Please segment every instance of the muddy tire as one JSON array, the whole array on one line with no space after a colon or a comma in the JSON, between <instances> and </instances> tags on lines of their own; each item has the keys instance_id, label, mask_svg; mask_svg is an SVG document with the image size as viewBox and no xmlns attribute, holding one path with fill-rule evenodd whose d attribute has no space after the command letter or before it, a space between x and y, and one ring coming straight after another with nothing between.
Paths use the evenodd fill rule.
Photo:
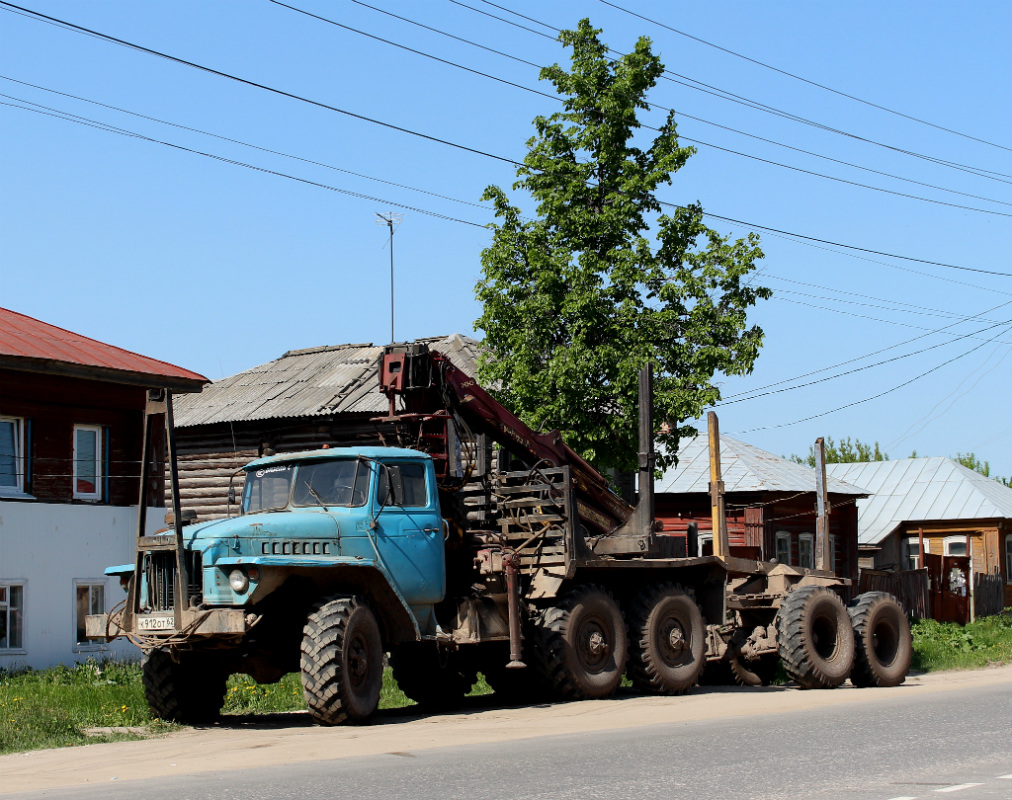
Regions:
<instances>
[{"instance_id":1,"label":"muddy tire","mask_svg":"<svg viewBox=\"0 0 1012 800\"><path fill-rule=\"evenodd\" d=\"M612 595L600 586L588 585L574 588L560 598L556 605L544 609L534 622L536 643L531 657L556 696L574 700L603 698L613 694L618 687L625 669L628 645L628 638L621 610Z\"/></svg>"},{"instance_id":2,"label":"muddy tire","mask_svg":"<svg viewBox=\"0 0 1012 800\"><path fill-rule=\"evenodd\" d=\"M692 595L681 587L668 583L646 588L636 596L630 607L630 647L628 667L629 678L637 690L656 694L673 695L683 694L697 683L705 666L706 643L703 616Z\"/></svg>"},{"instance_id":3,"label":"muddy tire","mask_svg":"<svg viewBox=\"0 0 1012 800\"><path fill-rule=\"evenodd\" d=\"M773 654L763 655L754 660L745 659L744 656L738 656L729 660L728 664L734 682L741 686L770 686L776 678L780 662L779 655Z\"/></svg>"},{"instance_id":4,"label":"muddy tire","mask_svg":"<svg viewBox=\"0 0 1012 800\"><path fill-rule=\"evenodd\" d=\"M461 651L449 651L430 642L411 642L399 645L392 651L390 661L395 681L406 696L427 710L445 710L459 707L476 682L476 670Z\"/></svg>"},{"instance_id":5,"label":"muddy tire","mask_svg":"<svg viewBox=\"0 0 1012 800\"><path fill-rule=\"evenodd\" d=\"M850 674L854 663L854 633L847 610L840 598L831 590L821 587L803 587L788 594L784 600L778 616L778 640L781 659L787 673L801 688L835 688L844 682Z\"/></svg>"},{"instance_id":6,"label":"muddy tire","mask_svg":"<svg viewBox=\"0 0 1012 800\"><path fill-rule=\"evenodd\" d=\"M379 627L374 614L364 600L358 597L341 597L324 602L311 613L304 627L301 649L301 668L303 692L310 715L320 725L355 724L367 721L377 708L381 689L384 652Z\"/></svg>"},{"instance_id":7,"label":"muddy tire","mask_svg":"<svg viewBox=\"0 0 1012 800\"><path fill-rule=\"evenodd\" d=\"M882 592L869 592L859 596L849 610L855 637L855 663L850 678L853 685L860 687L882 687L895 686L903 683L909 670L913 654L911 634L907 617L900 603L890 594Z\"/></svg>"},{"instance_id":8,"label":"muddy tire","mask_svg":"<svg viewBox=\"0 0 1012 800\"><path fill-rule=\"evenodd\" d=\"M179 662L173 660L168 650L158 648L148 651L142 658L142 682L146 698L153 715L159 719L186 724L200 724L213 722L217 719L224 701L227 674L220 661L195 653L182 653Z\"/></svg>"}]
</instances>

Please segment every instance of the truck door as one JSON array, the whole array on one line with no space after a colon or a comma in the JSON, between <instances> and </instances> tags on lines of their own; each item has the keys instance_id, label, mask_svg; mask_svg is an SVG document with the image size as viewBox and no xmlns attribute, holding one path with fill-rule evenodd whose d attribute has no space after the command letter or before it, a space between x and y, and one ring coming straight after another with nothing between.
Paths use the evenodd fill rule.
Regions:
<instances>
[{"instance_id":1,"label":"truck door","mask_svg":"<svg viewBox=\"0 0 1012 800\"><path fill-rule=\"evenodd\" d=\"M428 461L411 461L383 462L377 464L376 492L374 496L377 545L383 560L406 602L412 606L430 605L442 600L445 593L445 571L443 529L433 471Z\"/></svg>"}]
</instances>

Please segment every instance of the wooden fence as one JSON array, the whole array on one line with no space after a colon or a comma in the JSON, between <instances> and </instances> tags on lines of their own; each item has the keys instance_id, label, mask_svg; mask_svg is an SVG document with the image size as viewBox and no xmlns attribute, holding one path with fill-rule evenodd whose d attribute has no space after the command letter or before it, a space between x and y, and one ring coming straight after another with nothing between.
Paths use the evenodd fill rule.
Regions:
<instances>
[{"instance_id":1,"label":"wooden fence","mask_svg":"<svg viewBox=\"0 0 1012 800\"><path fill-rule=\"evenodd\" d=\"M1003 580L996 567L995 572L990 574L982 573L975 573L974 590L974 608L976 617L980 617L999 614L1003 612Z\"/></svg>"},{"instance_id":2,"label":"wooden fence","mask_svg":"<svg viewBox=\"0 0 1012 800\"><path fill-rule=\"evenodd\" d=\"M881 591L890 593L896 597L910 616L916 619L930 618L928 573L926 569L891 572L877 570L863 569L860 574L860 593L871 591Z\"/></svg>"}]
</instances>

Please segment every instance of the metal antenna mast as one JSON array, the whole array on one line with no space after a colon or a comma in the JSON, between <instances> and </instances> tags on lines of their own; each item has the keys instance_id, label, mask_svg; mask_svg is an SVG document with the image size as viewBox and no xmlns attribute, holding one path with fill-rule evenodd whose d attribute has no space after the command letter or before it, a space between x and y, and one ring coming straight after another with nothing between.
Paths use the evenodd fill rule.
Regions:
<instances>
[{"instance_id":1,"label":"metal antenna mast","mask_svg":"<svg viewBox=\"0 0 1012 800\"><path fill-rule=\"evenodd\" d=\"M385 215L378 212L375 214L378 218L375 222L382 225L387 225L389 229L390 263L390 326L391 328L390 339L391 344L395 341L394 330L394 258L393 239L395 228L395 222L398 227L404 215L392 212L389 212Z\"/></svg>"}]
</instances>

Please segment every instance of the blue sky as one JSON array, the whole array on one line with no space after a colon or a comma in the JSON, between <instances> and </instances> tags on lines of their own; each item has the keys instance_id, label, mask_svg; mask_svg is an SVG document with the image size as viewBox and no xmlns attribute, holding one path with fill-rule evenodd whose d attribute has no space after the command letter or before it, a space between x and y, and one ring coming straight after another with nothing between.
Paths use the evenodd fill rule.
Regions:
<instances>
[{"instance_id":1,"label":"blue sky","mask_svg":"<svg viewBox=\"0 0 1012 800\"><path fill-rule=\"evenodd\" d=\"M515 174L505 159L522 159L534 115L554 113L557 102L501 81L551 93L531 65L568 61L550 32L588 16L610 46L623 53L646 34L670 72L649 95L652 103L679 113L679 133L699 150L660 197L671 203L699 201L707 211L748 225L709 219L720 232L742 237L755 224L824 241L808 241L760 230L766 255L759 280L776 293L753 312L767 339L752 376L724 380L721 430L776 453L804 453L818 435L878 441L893 458L974 451L999 474L1012 475L1012 137L1012 2L692 2L615 1L644 20L602 2L497 0L391 2L338 0L292 0L291 5L360 31L327 24L265 0L163 3L23 0L26 8L277 90L271 92L0 8L0 306L220 379L302 347L390 339L389 248L376 213L404 214L395 235L396 339L472 331L479 309L472 295L493 214L476 203L486 185L510 186ZM673 32L659 23L866 102L858 102ZM500 82L397 47L367 34L497 77ZM830 380L749 400L747 395L821 379ZM655 125L666 112L654 108L643 120Z\"/></svg>"}]
</instances>

